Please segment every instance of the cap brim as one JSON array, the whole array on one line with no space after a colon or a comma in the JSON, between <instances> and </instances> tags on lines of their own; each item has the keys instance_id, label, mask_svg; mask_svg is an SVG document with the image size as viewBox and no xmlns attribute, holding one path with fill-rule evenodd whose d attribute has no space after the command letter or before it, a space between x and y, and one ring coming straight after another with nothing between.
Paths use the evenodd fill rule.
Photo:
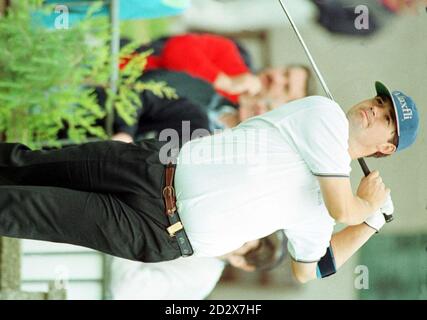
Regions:
<instances>
[{"instance_id":1,"label":"cap brim","mask_svg":"<svg viewBox=\"0 0 427 320\"><path fill-rule=\"evenodd\" d=\"M395 115L397 131L398 136L400 137L400 133L399 118L396 104L395 103L394 99L391 92L384 84L379 81L376 81L375 84L377 95L385 95L389 97L393 105L394 111L395 111Z\"/></svg>"}]
</instances>

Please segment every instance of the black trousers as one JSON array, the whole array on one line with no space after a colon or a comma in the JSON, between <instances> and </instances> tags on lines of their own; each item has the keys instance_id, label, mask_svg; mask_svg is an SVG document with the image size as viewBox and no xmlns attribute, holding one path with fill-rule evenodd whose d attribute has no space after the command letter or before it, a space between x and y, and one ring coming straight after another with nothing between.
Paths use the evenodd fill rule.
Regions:
<instances>
[{"instance_id":1,"label":"black trousers","mask_svg":"<svg viewBox=\"0 0 427 320\"><path fill-rule=\"evenodd\" d=\"M169 225L164 209L162 190L164 183L164 165L160 162L158 153L163 143L155 140L143 140L138 145L112 141L96 142L46 151L32 151L22 144L0 143L0 236L4 236L67 243L91 248L109 254L133 260L148 262L171 260L180 257L180 252L176 239L169 236L166 229Z\"/></svg>"}]
</instances>

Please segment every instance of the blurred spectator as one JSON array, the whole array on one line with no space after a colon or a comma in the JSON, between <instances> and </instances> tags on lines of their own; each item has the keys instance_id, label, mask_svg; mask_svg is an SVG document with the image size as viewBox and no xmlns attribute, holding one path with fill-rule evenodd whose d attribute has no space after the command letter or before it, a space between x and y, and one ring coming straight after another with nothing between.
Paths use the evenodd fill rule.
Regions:
<instances>
[{"instance_id":1,"label":"blurred spectator","mask_svg":"<svg viewBox=\"0 0 427 320\"><path fill-rule=\"evenodd\" d=\"M222 129L233 126L222 122L222 118L227 115L237 115L238 105L230 101L226 98L216 93L211 84L199 78L195 78L185 73L158 69L150 71L144 73L139 79L144 82L153 81L165 81L171 87L175 89L178 96L188 101L199 108L209 118L209 124L208 128L211 133L216 129ZM144 126L145 119L141 117L144 112L143 110L138 110L139 126ZM121 128L126 130L126 126L121 119L116 119L117 124L116 129L118 130ZM183 119L178 110L176 115L173 115L178 119ZM185 107L185 104L180 107Z\"/></svg>"},{"instance_id":2,"label":"blurred spectator","mask_svg":"<svg viewBox=\"0 0 427 320\"><path fill-rule=\"evenodd\" d=\"M185 72L191 75L212 83L215 89L230 100L237 103L238 94L248 91L252 94L257 94L261 89L261 84L258 78L252 74L241 55L237 46L232 40L217 35L209 34L186 34L169 37L160 43L164 46L156 50L158 54L151 55L148 59L146 70L158 69L159 68L168 70ZM159 42L154 42L157 47Z\"/></svg>"},{"instance_id":3,"label":"blurred spectator","mask_svg":"<svg viewBox=\"0 0 427 320\"><path fill-rule=\"evenodd\" d=\"M126 260L118 258L113 258L111 269L111 283L110 290L114 300L137 300L160 299L168 300L175 299L205 299L214 288L220 278L226 264L248 272L259 270L269 270L280 264L284 259L286 252L286 240L283 231L277 231L270 236L245 243L242 247L228 254L218 258L188 257L170 261L155 263L145 263Z\"/></svg>"},{"instance_id":4,"label":"blurred spectator","mask_svg":"<svg viewBox=\"0 0 427 320\"><path fill-rule=\"evenodd\" d=\"M181 258L170 261L154 263L143 263L114 257L111 267L111 284L110 288L112 300L165 300L184 299L195 300L204 299L213 290L223 271L225 265L224 261L214 258L195 257Z\"/></svg>"},{"instance_id":5,"label":"blurred spectator","mask_svg":"<svg viewBox=\"0 0 427 320\"><path fill-rule=\"evenodd\" d=\"M201 79L193 77L185 73L157 69L146 72L138 79L144 82L153 81L165 81L171 87L175 89L180 99L174 100L158 97L149 92L141 93L140 96L143 107L137 110L136 123L128 126L120 117L116 116L114 130L116 134L113 138L128 142L149 135L157 137L162 130L170 128L176 130L182 137L182 121L190 121L191 125L190 135L195 129L205 129L211 133L218 129L230 128L249 118L266 112L286 102L281 96L275 99L274 94L275 90L279 91L286 87L288 92L305 96L310 92L310 84L312 77L306 78L310 71L304 66L294 65L287 68L268 70L261 74L261 80L268 83L265 87L270 88L272 98L262 93L255 96L248 94L239 95L238 104L233 103L226 98L216 93L212 85ZM101 106L105 103L105 93L99 87L97 92ZM270 77L275 77L277 81L269 81ZM289 101L294 96L288 96ZM274 86L269 82L278 84Z\"/></svg>"},{"instance_id":6,"label":"blurred spectator","mask_svg":"<svg viewBox=\"0 0 427 320\"><path fill-rule=\"evenodd\" d=\"M182 138L183 121L188 121L190 125L188 132L190 136L197 129L204 129L207 135L210 131L209 120L206 111L200 106L183 97L176 99L169 99L165 97L160 97L146 90L138 94L143 107L137 109L136 121L133 125L129 125L121 118L117 115L115 116L114 129L115 134L112 139L129 142L145 137L157 137L160 132L165 129L170 129L175 130ZM104 89L100 88L96 88L95 92L97 96L98 102L101 106L105 106L106 98L106 93ZM179 140L180 143L187 142Z\"/></svg>"},{"instance_id":7,"label":"blurred spectator","mask_svg":"<svg viewBox=\"0 0 427 320\"><path fill-rule=\"evenodd\" d=\"M249 75L252 69L251 58L245 48L232 40L211 34L189 34L185 35L159 39L137 49L136 54L150 49L154 51L148 62L147 71L138 79L143 82L154 81L164 81L176 91L181 100L172 102L165 98L155 97L151 94L144 94L140 97L144 107L137 111L137 122L129 127L121 118L116 117L114 139L125 141L137 140L148 135L156 138L162 130L170 128L175 130L182 136L182 121L191 121L191 133L196 129L207 129L211 134L216 129L230 128L251 117L261 114L289 101L304 97L313 92L313 78L309 69L301 65L292 65L287 67L269 68L262 70L257 76L251 75L260 84L261 88L258 93L246 91L237 96L233 96L217 90L209 80L219 74L219 65L228 72L239 69ZM208 117L208 124L200 121L200 113L204 113L204 117ZM171 69L186 69L181 72L162 69L167 67ZM122 69L128 62L130 58L121 61ZM231 61L216 62L221 61L228 56ZM193 56L197 57L198 64L193 60ZM127 40L123 39L122 45L126 44Z\"/></svg>"},{"instance_id":8,"label":"blurred spectator","mask_svg":"<svg viewBox=\"0 0 427 320\"><path fill-rule=\"evenodd\" d=\"M184 34L155 41L151 46L154 50L154 54L149 57L146 69L150 70L160 68L176 71L182 71L211 83L218 93L234 103L239 103L239 96L248 94L252 96L259 95L274 102L275 106L293 100L307 96L308 84L310 80L310 72L308 68L301 66L279 67L266 69L255 75L250 68L250 58L245 49L228 38L211 34ZM143 47L140 51L148 48L151 45ZM128 62L123 61L122 66Z\"/></svg>"}]
</instances>

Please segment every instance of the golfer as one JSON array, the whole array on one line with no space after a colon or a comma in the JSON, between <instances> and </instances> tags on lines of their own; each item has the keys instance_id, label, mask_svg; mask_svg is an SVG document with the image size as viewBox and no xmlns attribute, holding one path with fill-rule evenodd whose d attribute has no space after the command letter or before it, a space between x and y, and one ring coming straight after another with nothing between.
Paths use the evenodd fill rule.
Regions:
<instances>
[{"instance_id":1,"label":"golfer","mask_svg":"<svg viewBox=\"0 0 427 320\"><path fill-rule=\"evenodd\" d=\"M379 208L383 206L392 212L392 203L386 200L389 193L377 171L363 178L355 196L350 188L350 160L368 156L386 156L409 147L415 140L418 129L418 113L413 100L400 91L390 91L377 81L375 97L358 103L345 115L338 104L327 98L314 96L294 101L265 114L249 119L231 130L193 140L185 144L179 152L175 165L168 165L169 161L174 162L166 141L143 140L139 145L111 141L91 143L50 151L32 151L20 144L0 144L0 235L4 236L62 242L89 247L113 255L137 261L152 262L170 260L189 255L212 257L224 255L240 247L246 242L264 237L280 229L286 232L289 252L293 259L292 268L297 279L302 282L332 274L386 222ZM332 236L335 221L348 224L348 228Z\"/></svg>"}]
</instances>

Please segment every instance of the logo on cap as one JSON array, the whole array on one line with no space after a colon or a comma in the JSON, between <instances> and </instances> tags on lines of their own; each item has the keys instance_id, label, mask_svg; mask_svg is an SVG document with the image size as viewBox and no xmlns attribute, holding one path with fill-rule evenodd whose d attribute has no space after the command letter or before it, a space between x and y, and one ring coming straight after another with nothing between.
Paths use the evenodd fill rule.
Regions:
<instances>
[{"instance_id":1,"label":"logo on cap","mask_svg":"<svg viewBox=\"0 0 427 320\"><path fill-rule=\"evenodd\" d=\"M396 95L398 99L401 104L401 108L403 115L403 121L407 120L411 120L413 115L412 109L409 108L406 101L405 97L398 92L396 92Z\"/></svg>"}]
</instances>

